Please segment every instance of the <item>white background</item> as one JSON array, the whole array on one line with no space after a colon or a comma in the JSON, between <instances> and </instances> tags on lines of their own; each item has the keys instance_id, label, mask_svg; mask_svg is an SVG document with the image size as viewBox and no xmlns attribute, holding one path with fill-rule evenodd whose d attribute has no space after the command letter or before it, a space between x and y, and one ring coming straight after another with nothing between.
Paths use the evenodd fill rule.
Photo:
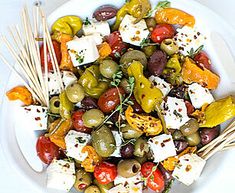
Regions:
<instances>
[{"instance_id":1,"label":"white background","mask_svg":"<svg viewBox=\"0 0 235 193\"><path fill-rule=\"evenodd\" d=\"M25 180L14 171L11 166L8 165L2 152L2 148L0 146L0 192L5 193L35 193L36 190L28 184ZM7 26L13 24L18 23L19 13L22 6L25 2L29 3L33 3L33 0L0 0L0 34L7 34ZM223 0L222 2L217 0L196 0L199 2L207 6L223 17L235 28L235 22L233 13L235 8L235 0ZM2 100L4 96L4 89L8 79L9 74L9 70L0 62L0 106ZM49 13L57 7L68 0L44 0L43 3L45 3L46 8L46 12ZM0 52L5 55L9 56L2 45L0 41ZM6 127L0 129L8 129Z\"/></svg>"}]
</instances>

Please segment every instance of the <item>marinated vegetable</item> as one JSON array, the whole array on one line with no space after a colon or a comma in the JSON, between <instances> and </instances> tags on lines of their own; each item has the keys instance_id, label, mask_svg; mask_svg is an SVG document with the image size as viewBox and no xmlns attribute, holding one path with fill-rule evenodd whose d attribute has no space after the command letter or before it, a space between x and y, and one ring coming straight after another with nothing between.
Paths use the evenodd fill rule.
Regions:
<instances>
[{"instance_id":1,"label":"marinated vegetable","mask_svg":"<svg viewBox=\"0 0 235 193\"><path fill-rule=\"evenodd\" d=\"M139 162L133 159L129 159L131 160L124 160L119 162L117 168L118 174L122 176L123 177L127 178L135 176L141 169L141 166Z\"/></svg>"}]
</instances>

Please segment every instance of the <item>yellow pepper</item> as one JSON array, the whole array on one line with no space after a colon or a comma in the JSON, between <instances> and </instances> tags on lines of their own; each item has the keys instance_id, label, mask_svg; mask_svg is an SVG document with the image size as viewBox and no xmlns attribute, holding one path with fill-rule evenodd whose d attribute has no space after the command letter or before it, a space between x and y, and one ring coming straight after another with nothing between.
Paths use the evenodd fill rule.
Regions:
<instances>
[{"instance_id":1,"label":"yellow pepper","mask_svg":"<svg viewBox=\"0 0 235 193\"><path fill-rule=\"evenodd\" d=\"M207 103L203 105L199 111L198 109L194 111L191 115L191 116L195 117L198 121L198 123L204 123L205 121L205 111L209 104L207 104Z\"/></svg>"},{"instance_id":2,"label":"yellow pepper","mask_svg":"<svg viewBox=\"0 0 235 193\"><path fill-rule=\"evenodd\" d=\"M60 107L59 105L60 113L61 117L67 119L71 118L71 113L74 108L74 106L72 102L70 101L69 100L67 96L65 91L62 91L59 96L60 102Z\"/></svg>"},{"instance_id":3,"label":"yellow pepper","mask_svg":"<svg viewBox=\"0 0 235 193\"><path fill-rule=\"evenodd\" d=\"M205 113L205 122L202 124L200 124L200 127L209 127L211 128L216 126L234 117L235 117L235 98L232 96L228 96L228 97L221 99L212 103L206 108Z\"/></svg>"},{"instance_id":4,"label":"yellow pepper","mask_svg":"<svg viewBox=\"0 0 235 193\"><path fill-rule=\"evenodd\" d=\"M157 23L165 23L175 25L180 25L184 26L185 25L190 27L194 27L195 23L195 17L181 10L174 8L163 8L165 9L160 9L156 12L155 17Z\"/></svg>"},{"instance_id":5,"label":"yellow pepper","mask_svg":"<svg viewBox=\"0 0 235 193\"><path fill-rule=\"evenodd\" d=\"M135 79L134 95L136 100L140 104L142 108L146 113L150 113L151 111L155 110L157 105L160 105L161 101L162 103L163 97L162 92L157 88L152 86L152 84L143 74L143 66L139 61L135 61L128 67L127 71L129 76L133 76Z\"/></svg>"},{"instance_id":6,"label":"yellow pepper","mask_svg":"<svg viewBox=\"0 0 235 193\"><path fill-rule=\"evenodd\" d=\"M15 87L7 92L6 94L9 100L19 100L23 102L24 104L28 106L29 105L33 104L33 98L31 92L24 86L19 86Z\"/></svg>"},{"instance_id":7,"label":"yellow pepper","mask_svg":"<svg viewBox=\"0 0 235 193\"><path fill-rule=\"evenodd\" d=\"M150 0L131 0L124 4L124 5L118 12L116 17L116 21L113 27L112 28L113 30L117 30L118 29L121 22L127 13L128 14L129 14L136 18L135 24L136 23L138 22L147 15L151 9L151 5L149 1Z\"/></svg>"},{"instance_id":8,"label":"yellow pepper","mask_svg":"<svg viewBox=\"0 0 235 193\"><path fill-rule=\"evenodd\" d=\"M100 162L101 162L102 158L96 153L95 149L91 146L85 146L82 150L81 152L83 153L87 153L89 155L84 159L86 160L82 161L81 165L85 170L87 172L94 172L94 169L96 165Z\"/></svg>"},{"instance_id":9,"label":"yellow pepper","mask_svg":"<svg viewBox=\"0 0 235 193\"><path fill-rule=\"evenodd\" d=\"M77 33L82 27L82 21L79 17L75 16L66 16L59 18L52 26L52 32L58 31L64 33L64 34L73 35L77 34Z\"/></svg>"},{"instance_id":10,"label":"yellow pepper","mask_svg":"<svg viewBox=\"0 0 235 193\"><path fill-rule=\"evenodd\" d=\"M127 109L125 112L125 116L127 121L131 127L141 132L141 131L145 132L147 136L153 136L159 134L162 130L162 125L160 120L154 117L150 116L141 115L134 113L133 112L133 108L130 106L129 105Z\"/></svg>"}]
</instances>

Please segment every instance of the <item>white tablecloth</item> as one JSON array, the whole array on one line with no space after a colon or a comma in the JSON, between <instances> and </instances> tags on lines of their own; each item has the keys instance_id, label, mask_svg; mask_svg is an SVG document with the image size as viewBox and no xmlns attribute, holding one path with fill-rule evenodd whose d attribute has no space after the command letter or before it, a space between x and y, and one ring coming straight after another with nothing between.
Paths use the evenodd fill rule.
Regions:
<instances>
[{"instance_id":1,"label":"white tablecloth","mask_svg":"<svg viewBox=\"0 0 235 193\"><path fill-rule=\"evenodd\" d=\"M0 149L0 192L5 193L31 193L37 191L29 184L24 179L11 169L11 168L7 163L2 152L1 146ZM12 23L17 23L19 16L19 12L24 2L27 1L27 3L32 3L35 1L29 0L0 0L0 34L7 34L7 26ZM207 6L216 12L223 17L235 28L234 12L235 4L235 0L225 0L221 1L209 0L196 0ZM0 61L0 106L1 104L1 100L3 95L4 95L3 91L7 81L9 75L9 71ZM58 6L67 1L68 0L45 0L41 2L46 3L46 12L49 13ZM0 52L6 54L7 54L0 42ZM8 129L6 128L0 128L1 129ZM219 28L219 23L218 26Z\"/></svg>"}]
</instances>

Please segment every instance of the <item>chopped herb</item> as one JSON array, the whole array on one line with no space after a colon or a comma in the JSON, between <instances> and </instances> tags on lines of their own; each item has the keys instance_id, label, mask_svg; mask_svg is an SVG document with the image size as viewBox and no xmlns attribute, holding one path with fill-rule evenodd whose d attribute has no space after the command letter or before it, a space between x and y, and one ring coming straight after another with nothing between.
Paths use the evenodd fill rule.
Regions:
<instances>
[{"instance_id":1,"label":"chopped herb","mask_svg":"<svg viewBox=\"0 0 235 193\"><path fill-rule=\"evenodd\" d=\"M174 110L173 113L176 117L180 118L180 121L182 121L182 117L183 118L181 114L176 111L178 110Z\"/></svg>"},{"instance_id":2,"label":"chopped herb","mask_svg":"<svg viewBox=\"0 0 235 193\"><path fill-rule=\"evenodd\" d=\"M80 143L85 143L86 141L86 140L82 138L84 137L77 137L76 140Z\"/></svg>"},{"instance_id":3,"label":"chopped herb","mask_svg":"<svg viewBox=\"0 0 235 193\"><path fill-rule=\"evenodd\" d=\"M148 46L155 45L160 45L157 43L151 43L149 38L144 38L141 42L140 44L141 48Z\"/></svg>"},{"instance_id":4,"label":"chopped herb","mask_svg":"<svg viewBox=\"0 0 235 193\"><path fill-rule=\"evenodd\" d=\"M150 10L146 17L149 18L147 17L151 17L156 10L167 8L171 6L171 3L168 1L162 1L158 2L158 3L154 8Z\"/></svg>"},{"instance_id":5,"label":"chopped herb","mask_svg":"<svg viewBox=\"0 0 235 193\"><path fill-rule=\"evenodd\" d=\"M171 190L174 180L173 179L171 180L170 181L166 186L165 189L162 193L169 193L170 189Z\"/></svg>"},{"instance_id":6,"label":"chopped herb","mask_svg":"<svg viewBox=\"0 0 235 193\"><path fill-rule=\"evenodd\" d=\"M201 50L202 52L202 50L204 47L204 45L199 46L194 52L194 50L193 48L191 48L190 51L187 51L189 57L194 58L196 54L197 55Z\"/></svg>"},{"instance_id":7,"label":"chopped herb","mask_svg":"<svg viewBox=\"0 0 235 193\"><path fill-rule=\"evenodd\" d=\"M122 55L118 52L115 52L114 56L116 57L114 58L120 58L121 56Z\"/></svg>"},{"instance_id":8,"label":"chopped herb","mask_svg":"<svg viewBox=\"0 0 235 193\"><path fill-rule=\"evenodd\" d=\"M83 64L84 59L84 55L80 55L76 54L76 56L75 56L77 61L81 64L82 62Z\"/></svg>"},{"instance_id":9,"label":"chopped herb","mask_svg":"<svg viewBox=\"0 0 235 193\"><path fill-rule=\"evenodd\" d=\"M91 23L88 18L87 16L84 22L83 21L84 25L91 25Z\"/></svg>"}]
</instances>

